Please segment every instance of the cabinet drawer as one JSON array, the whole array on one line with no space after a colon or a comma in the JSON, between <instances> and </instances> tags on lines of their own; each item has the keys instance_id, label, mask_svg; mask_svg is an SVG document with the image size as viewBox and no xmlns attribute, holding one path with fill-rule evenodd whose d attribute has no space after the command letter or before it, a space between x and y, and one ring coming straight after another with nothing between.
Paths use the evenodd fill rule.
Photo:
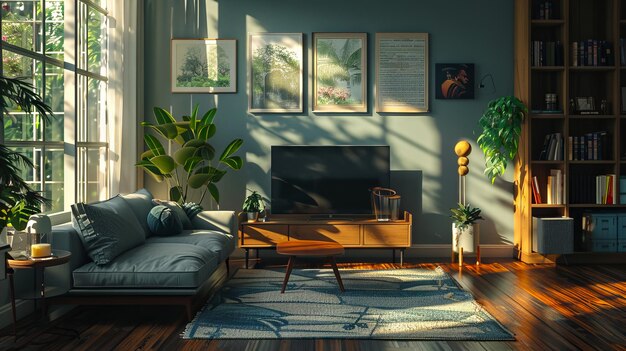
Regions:
<instances>
[{"instance_id":1,"label":"cabinet drawer","mask_svg":"<svg viewBox=\"0 0 626 351\"><path fill-rule=\"evenodd\" d=\"M306 240L334 241L343 245L360 245L359 229L359 225L291 225L289 228L289 236L291 239Z\"/></svg>"},{"instance_id":2,"label":"cabinet drawer","mask_svg":"<svg viewBox=\"0 0 626 351\"><path fill-rule=\"evenodd\" d=\"M253 225L244 225L243 228L241 246L265 246L269 247L274 246L277 242L288 241L288 225L261 225L257 226Z\"/></svg>"},{"instance_id":3,"label":"cabinet drawer","mask_svg":"<svg viewBox=\"0 0 626 351\"><path fill-rule=\"evenodd\" d=\"M379 224L381 225L364 225L363 242L364 246L372 245L384 247L406 247L410 246L409 226L407 225Z\"/></svg>"}]
</instances>

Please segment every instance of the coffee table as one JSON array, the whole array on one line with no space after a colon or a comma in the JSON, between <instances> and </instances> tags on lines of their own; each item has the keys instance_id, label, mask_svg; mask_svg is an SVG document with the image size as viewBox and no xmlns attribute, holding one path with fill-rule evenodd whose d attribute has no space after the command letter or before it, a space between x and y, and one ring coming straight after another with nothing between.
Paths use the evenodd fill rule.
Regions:
<instances>
[{"instance_id":1,"label":"coffee table","mask_svg":"<svg viewBox=\"0 0 626 351\"><path fill-rule=\"evenodd\" d=\"M344 254L344 250L343 246L335 242L307 240L298 240L294 241L279 242L276 246L276 253L289 256L289 259L286 272L281 291L282 294L285 291L293 266L296 257L323 256L328 257L332 267L340 289L343 293L345 291L335 260L335 256Z\"/></svg>"}]
</instances>

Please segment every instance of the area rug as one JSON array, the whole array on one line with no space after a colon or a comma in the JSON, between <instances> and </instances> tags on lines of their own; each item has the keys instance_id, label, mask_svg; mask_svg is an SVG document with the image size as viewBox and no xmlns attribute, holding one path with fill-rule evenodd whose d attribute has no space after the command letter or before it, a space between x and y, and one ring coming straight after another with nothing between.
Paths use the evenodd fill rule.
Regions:
<instances>
[{"instance_id":1,"label":"area rug","mask_svg":"<svg viewBox=\"0 0 626 351\"><path fill-rule=\"evenodd\" d=\"M346 291L341 293L331 269L297 269L292 272L285 294L280 293L285 270L242 269L237 272L187 326L182 336L186 339L302 339L315 338L441 340L514 340L513 335L489 314L440 267L434 270L420 269L369 270L340 270Z\"/></svg>"}]
</instances>

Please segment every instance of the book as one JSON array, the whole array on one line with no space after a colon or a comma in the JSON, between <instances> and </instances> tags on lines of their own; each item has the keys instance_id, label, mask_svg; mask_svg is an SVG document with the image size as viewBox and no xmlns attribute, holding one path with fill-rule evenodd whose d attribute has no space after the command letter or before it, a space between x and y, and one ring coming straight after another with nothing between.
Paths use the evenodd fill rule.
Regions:
<instances>
[{"instance_id":1,"label":"book","mask_svg":"<svg viewBox=\"0 0 626 351\"><path fill-rule=\"evenodd\" d=\"M540 193L539 189L538 180L536 176L533 176L532 181L532 186L531 186L533 193L534 200L536 204L541 204L542 202L541 194Z\"/></svg>"}]
</instances>

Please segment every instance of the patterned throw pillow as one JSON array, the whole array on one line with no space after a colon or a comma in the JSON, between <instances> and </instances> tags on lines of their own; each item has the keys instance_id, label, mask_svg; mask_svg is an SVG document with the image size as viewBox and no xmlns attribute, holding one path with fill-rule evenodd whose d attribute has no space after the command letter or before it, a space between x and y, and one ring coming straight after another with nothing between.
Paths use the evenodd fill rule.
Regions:
<instances>
[{"instance_id":1,"label":"patterned throw pillow","mask_svg":"<svg viewBox=\"0 0 626 351\"><path fill-rule=\"evenodd\" d=\"M143 243L145 239L143 229L135 217L127 203L121 197L115 197L109 200L95 204L78 203L71 206L73 217L73 226L79 232L79 236L90 258L98 265L105 265L124 252Z\"/></svg>"},{"instance_id":2,"label":"patterned throw pillow","mask_svg":"<svg viewBox=\"0 0 626 351\"><path fill-rule=\"evenodd\" d=\"M191 202L187 202L189 203L185 203L181 206L187 215L187 217L191 220L199 213L203 211L203 208L199 204Z\"/></svg>"},{"instance_id":3,"label":"patterned throw pillow","mask_svg":"<svg viewBox=\"0 0 626 351\"><path fill-rule=\"evenodd\" d=\"M173 201L154 199L153 202L156 205L162 205L170 209L178 215L180 219L184 229L194 229L189 218L183 209L177 202Z\"/></svg>"},{"instance_id":4,"label":"patterned throw pillow","mask_svg":"<svg viewBox=\"0 0 626 351\"><path fill-rule=\"evenodd\" d=\"M157 236L168 236L180 234L184 228L178 214L167 207L163 205L157 205L150 211L147 217L147 223L152 233Z\"/></svg>"}]
</instances>

